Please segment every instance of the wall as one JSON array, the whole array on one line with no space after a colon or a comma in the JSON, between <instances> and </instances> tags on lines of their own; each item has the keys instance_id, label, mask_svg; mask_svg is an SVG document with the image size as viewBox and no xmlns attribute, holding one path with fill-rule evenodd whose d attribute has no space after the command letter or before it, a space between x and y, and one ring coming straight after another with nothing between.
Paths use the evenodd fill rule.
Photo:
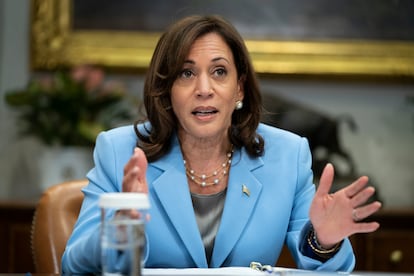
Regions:
<instances>
[{"instance_id":1,"label":"wall","mask_svg":"<svg viewBox=\"0 0 414 276\"><path fill-rule=\"evenodd\" d=\"M407 95L414 96L414 84L397 83L354 82L295 80L275 80L263 79L261 83L264 90L299 102L333 117L344 114L350 114L357 121L358 131L354 133L344 126L340 128L341 145L350 152L358 167L358 173L369 175L377 187L386 207L397 207L414 206L414 174L412 169L414 162L414 107L406 104L405 99ZM25 197L39 193L39 188L36 184L36 177L35 165L41 149L37 142L30 139L17 140L15 114L4 103L3 96L6 91L24 86L29 77L29 0L2 0L0 4L0 157L0 198ZM135 93L139 93L142 87L142 76L123 76Z\"/></svg>"},{"instance_id":2,"label":"wall","mask_svg":"<svg viewBox=\"0 0 414 276\"><path fill-rule=\"evenodd\" d=\"M346 82L314 81L284 81L280 80L272 81L262 81L262 87L264 91L270 91L281 97L296 101L305 107L318 111L328 117L333 118L344 115L349 115L355 119L358 128L355 133L345 124L340 127L340 143L346 151L350 153L355 163L359 174L365 174L369 176L372 184L379 188L379 195L384 201L385 206L414 206L414 174L413 170L414 158L414 105L409 105L406 99L409 95L414 98L414 84L408 84Z\"/></svg>"},{"instance_id":3,"label":"wall","mask_svg":"<svg viewBox=\"0 0 414 276\"><path fill-rule=\"evenodd\" d=\"M24 177L28 174L23 167L18 164L20 154L23 149L22 144L16 143L16 127L15 114L6 105L4 101L4 95L6 91L20 87L27 82L29 75L29 42L28 38L29 26L29 0L23 0L18 1L10 0L2 0L0 3L0 131L0 197L7 197L12 186L11 179L15 176L21 176L21 181L29 181L30 179ZM31 186L22 188L23 191L31 191Z\"/></svg>"}]
</instances>

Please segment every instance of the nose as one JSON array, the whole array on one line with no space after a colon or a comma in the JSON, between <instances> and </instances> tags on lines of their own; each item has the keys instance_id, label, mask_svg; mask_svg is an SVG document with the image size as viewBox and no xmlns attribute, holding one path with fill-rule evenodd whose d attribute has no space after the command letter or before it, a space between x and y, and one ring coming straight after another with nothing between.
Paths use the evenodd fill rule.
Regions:
<instances>
[{"instance_id":1,"label":"nose","mask_svg":"<svg viewBox=\"0 0 414 276\"><path fill-rule=\"evenodd\" d=\"M196 93L197 97L210 97L213 93L213 89L211 81L207 74L200 74L197 79L196 89Z\"/></svg>"}]
</instances>

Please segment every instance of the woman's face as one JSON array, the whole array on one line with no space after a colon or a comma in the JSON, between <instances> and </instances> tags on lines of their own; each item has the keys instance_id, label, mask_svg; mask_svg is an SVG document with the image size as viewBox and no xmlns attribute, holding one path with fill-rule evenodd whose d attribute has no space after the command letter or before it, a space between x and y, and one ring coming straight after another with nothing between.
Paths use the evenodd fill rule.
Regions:
<instances>
[{"instance_id":1,"label":"woman's face","mask_svg":"<svg viewBox=\"0 0 414 276\"><path fill-rule=\"evenodd\" d=\"M191 48L183 65L182 72L174 82L171 92L172 107L179 121L179 133L180 137L199 139L214 139L227 137L227 131L231 124L231 117L236 105L236 101L243 99L244 92L242 83L237 77L237 71L231 50L221 37L221 36L215 33L208 33L195 41Z\"/></svg>"}]
</instances>

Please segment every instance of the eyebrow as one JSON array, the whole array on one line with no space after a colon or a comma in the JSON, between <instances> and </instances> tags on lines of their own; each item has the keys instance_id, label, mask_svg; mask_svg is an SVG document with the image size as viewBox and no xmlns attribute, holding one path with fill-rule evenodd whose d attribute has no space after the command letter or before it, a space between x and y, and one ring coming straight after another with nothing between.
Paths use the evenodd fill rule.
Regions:
<instances>
[{"instance_id":1,"label":"eyebrow","mask_svg":"<svg viewBox=\"0 0 414 276\"><path fill-rule=\"evenodd\" d=\"M225 59L227 58L221 57L216 57L218 58L214 58L212 61L214 62L222 60L226 61L229 65L230 64L229 60Z\"/></svg>"},{"instance_id":2,"label":"eyebrow","mask_svg":"<svg viewBox=\"0 0 414 276\"><path fill-rule=\"evenodd\" d=\"M229 64L231 63L225 58L223 57L217 57L215 58L210 61L215 62L222 60L223 60ZM184 63L184 64L188 63L186 64L194 64L196 63L192 60L185 60Z\"/></svg>"}]
</instances>

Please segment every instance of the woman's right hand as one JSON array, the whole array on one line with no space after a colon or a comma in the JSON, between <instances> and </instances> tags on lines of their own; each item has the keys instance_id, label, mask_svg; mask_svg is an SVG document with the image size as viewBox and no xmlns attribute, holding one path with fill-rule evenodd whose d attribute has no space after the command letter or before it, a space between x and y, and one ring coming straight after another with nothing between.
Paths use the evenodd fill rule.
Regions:
<instances>
[{"instance_id":1,"label":"woman's right hand","mask_svg":"<svg viewBox=\"0 0 414 276\"><path fill-rule=\"evenodd\" d=\"M144 152L140 148L136 147L132 156L125 166L124 169L124 175L122 185L122 192L129 192L148 193L148 187L146 179L146 172L148 163Z\"/></svg>"}]
</instances>

